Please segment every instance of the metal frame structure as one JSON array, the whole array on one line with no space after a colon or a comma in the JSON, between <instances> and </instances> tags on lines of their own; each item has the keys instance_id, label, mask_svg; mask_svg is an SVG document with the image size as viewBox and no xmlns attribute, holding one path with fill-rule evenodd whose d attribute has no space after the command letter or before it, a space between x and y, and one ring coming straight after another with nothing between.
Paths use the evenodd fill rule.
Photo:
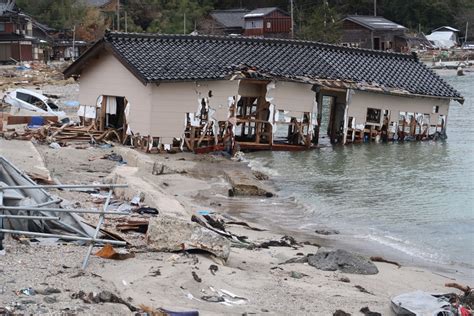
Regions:
<instances>
[{"instance_id":1,"label":"metal frame structure","mask_svg":"<svg viewBox=\"0 0 474 316\"><path fill-rule=\"evenodd\" d=\"M94 246L99 243L107 243L122 246L128 244L124 241L120 241L103 239L98 238L101 227L105 219L105 215L129 215L125 212L116 212L106 211L110 203L114 188L124 188L129 186L126 184L117 184L67 185L60 185L24 185L0 186L0 219L9 218L23 220L43 220L60 221L60 217L56 216L20 215L5 215L3 211L21 211L44 212L73 213L83 213L100 214L99 219L92 237L88 236L69 225L62 223L61 224L83 236L79 236L56 234L4 229L3 224L0 228L0 233L19 234L23 235L54 238L58 238L66 240L82 241L91 242L84 259L82 266L83 270L87 267L90 255ZM3 192L8 189L76 189L78 188L105 188L109 189L107 198L101 210L77 209L73 209L51 208L46 206L60 202L60 200L54 200L34 205L26 206L3 206Z\"/></svg>"}]
</instances>

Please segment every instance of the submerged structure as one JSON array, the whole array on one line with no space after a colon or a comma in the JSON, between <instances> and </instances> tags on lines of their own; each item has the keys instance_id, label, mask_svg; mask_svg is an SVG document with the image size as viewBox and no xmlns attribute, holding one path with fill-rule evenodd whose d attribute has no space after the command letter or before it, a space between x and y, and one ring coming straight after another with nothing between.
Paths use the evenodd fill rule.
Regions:
<instances>
[{"instance_id":1,"label":"submerged structure","mask_svg":"<svg viewBox=\"0 0 474 316\"><path fill-rule=\"evenodd\" d=\"M80 115L94 122L100 130L110 127L123 128L124 134L144 142L148 149L157 146L169 147L178 143L196 151L222 146L230 136L243 149L299 150L307 148L326 140L332 143L348 143L376 139L424 139L445 133L450 100L464 101L460 94L418 60L416 55L411 55L345 47L305 41L233 37L115 33L110 32L64 71L66 77L74 76L80 82Z\"/></svg>"}]
</instances>

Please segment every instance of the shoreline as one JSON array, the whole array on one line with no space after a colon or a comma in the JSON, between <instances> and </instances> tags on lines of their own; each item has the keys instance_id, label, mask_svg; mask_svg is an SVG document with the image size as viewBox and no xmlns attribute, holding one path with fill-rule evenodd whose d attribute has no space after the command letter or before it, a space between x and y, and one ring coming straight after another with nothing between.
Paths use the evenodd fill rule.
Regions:
<instances>
[{"instance_id":1,"label":"shoreline","mask_svg":"<svg viewBox=\"0 0 474 316\"><path fill-rule=\"evenodd\" d=\"M206 254L150 252L144 247L132 245L136 257L121 261L105 260L92 255L88 270L79 276L77 264L84 252L84 247L71 245L25 245L9 239L7 245L7 255L0 258L0 269L4 271L2 283L6 284L5 294L0 299L0 306L18 302L30 313L58 311L74 307L75 312L93 314L131 314L122 304L85 304L79 300L71 298L71 293L78 290L91 291L109 290L137 306L143 304L155 308L162 307L172 310L198 310L204 315L238 314L249 313L276 315L288 314L299 315L331 315L338 309L357 315L362 307L368 306L372 310L387 315L391 315L390 298L396 295L417 290L432 292L451 292L443 286L447 279L428 270L409 266L397 267L391 264L375 262L380 272L375 275L348 274L337 271L323 271L302 263L281 264L289 259L316 252L318 247L303 244L296 247L271 247L267 249L248 249L232 247L228 261L223 266ZM230 167L250 173L250 168L241 163L220 158L182 153L177 154L149 155L125 147L76 149L72 146L56 149L21 141L4 141L0 139L2 154L11 153L8 159L22 169L40 165L36 156L39 156L50 173L64 183L77 183L105 179L128 183L131 187L120 197L126 200L138 192L145 192L145 203L158 208L160 213L187 219L198 211L212 209L225 218L229 214L239 220L238 212L245 206L244 199L227 197L229 185L222 172ZM268 229L260 232L229 224L227 229L254 242L277 240L287 234L301 242L305 240L327 246L330 239L317 236L308 237L301 231L293 232L277 229L270 224L243 218L248 224ZM61 289L62 293L56 296L56 303L44 303L41 295L29 297L14 295L14 290L27 287L45 287L44 283ZM218 303L204 302L201 296L210 294L210 288L224 289L245 298L245 303L228 306ZM251 197L246 201L255 206L248 211L259 212L258 205L284 208L290 204L273 205L275 198ZM122 155L128 164L120 165L108 160L87 160L112 151ZM58 192L63 197L89 206L87 193ZM164 166L165 172L159 175L152 174L156 164ZM143 243L141 234L131 234L126 237ZM208 270L211 263L219 267L214 276ZM197 273L203 281L196 282L190 271ZM6 260L23 263L19 265L7 264ZM20 161L18 151L25 156L25 161ZM149 276L158 270L160 275ZM358 287L365 289L368 293L362 292ZM35 303L23 303L29 299ZM345 278L350 282L340 281Z\"/></svg>"},{"instance_id":2,"label":"shoreline","mask_svg":"<svg viewBox=\"0 0 474 316\"><path fill-rule=\"evenodd\" d=\"M340 247L345 250L357 252L366 256L381 256L387 259L401 263L403 265L426 269L440 274L450 280L458 279L465 283L470 284L474 283L474 267L465 266L463 262L442 262L434 260L421 256L416 256L406 251L399 249L394 245L386 244L384 240L376 240L372 235L364 234L358 235L353 231L340 231L331 226L320 226L316 223L311 223L307 225L289 226L274 224L273 228L288 234L298 234L305 238L315 238L319 240L322 245L336 248ZM253 165L251 159L246 158L245 163L250 170L271 174L275 172L259 165ZM333 234L325 235L316 233L307 226L329 231L329 232L337 230L339 234ZM292 201L296 205L300 205L308 211L313 207L303 201ZM273 188L279 190L279 187L270 174L269 179ZM262 217L253 223L260 224L266 220ZM252 217L246 216L246 220ZM353 230L357 230L356 226Z\"/></svg>"}]
</instances>

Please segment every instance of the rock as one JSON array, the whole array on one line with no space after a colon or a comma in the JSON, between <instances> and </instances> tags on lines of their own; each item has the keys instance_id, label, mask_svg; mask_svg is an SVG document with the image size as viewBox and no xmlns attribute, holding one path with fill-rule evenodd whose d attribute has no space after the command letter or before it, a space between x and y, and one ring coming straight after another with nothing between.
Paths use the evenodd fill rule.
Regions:
<instances>
[{"instance_id":1,"label":"rock","mask_svg":"<svg viewBox=\"0 0 474 316\"><path fill-rule=\"evenodd\" d=\"M209 252L220 258L227 260L229 256L231 243L228 239L198 224L169 216L162 215L150 220L146 238L149 246L153 249L160 251L168 251L172 252L193 249L198 249Z\"/></svg>"},{"instance_id":2,"label":"rock","mask_svg":"<svg viewBox=\"0 0 474 316\"><path fill-rule=\"evenodd\" d=\"M336 310L333 314L333 316L351 316L351 314L346 312L342 310Z\"/></svg>"},{"instance_id":3,"label":"rock","mask_svg":"<svg viewBox=\"0 0 474 316\"><path fill-rule=\"evenodd\" d=\"M293 271L291 271L290 276L291 277L296 279L300 279L304 277L305 276L307 275L304 274L299 272Z\"/></svg>"},{"instance_id":4,"label":"rock","mask_svg":"<svg viewBox=\"0 0 474 316\"><path fill-rule=\"evenodd\" d=\"M291 258L280 264L298 263L307 263L308 261L308 256L302 256L304 257L299 257Z\"/></svg>"},{"instance_id":5,"label":"rock","mask_svg":"<svg viewBox=\"0 0 474 316\"><path fill-rule=\"evenodd\" d=\"M229 190L229 196L260 196L272 197L273 195L269 188L268 188L258 180L251 174L246 173L240 170L228 170L224 172L228 181L232 187L232 195Z\"/></svg>"},{"instance_id":6,"label":"rock","mask_svg":"<svg viewBox=\"0 0 474 316\"><path fill-rule=\"evenodd\" d=\"M44 289L42 289L36 290L36 293L41 295L45 295L56 294L61 293L61 290L56 288L48 287Z\"/></svg>"},{"instance_id":7,"label":"rock","mask_svg":"<svg viewBox=\"0 0 474 316\"><path fill-rule=\"evenodd\" d=\"M317 229L319 230L315 230L316 235L317 234L324 235L334 235L339 234L341 233L337 230L333 229Z\"/></svg>"},{"instance_id":8,"label":"rock","mask_svg":"<svg viewBox=\"0 0 474 316\"><path fill-rule=\"evenodd\" d=\"M56 297L52 296L47 296L43 298L44 302L49 304L53 304L57 302L57 301Z\"/></svg>"},{"instance_id":9,"label":"rock","mask_svg":"<svg viewBox=\"0 0 474 316\"><path fill-rule=\"evenodd\" d=\"M354 254L344 250L339 249L335 250L331 250L322 248L314 255L308 256L308 264L321 270L328 271L334 271L339 270L344 273L363 274L365 275L370 274L377 274L378 270L374 263L370 261L370 259L357 254Z\"/></svg>"},{"instance_id":10,"label":"rock","mask_svg":"<svg viewBox=\"0 0 474 316\"><path fill-rule=\"evenodd\" d=\"M371 310L367 307L364 307L360 309L360 312L364 314L366 316L381 316L383 315L377 312L369 311Z\"/></svg>"}]
</instances>

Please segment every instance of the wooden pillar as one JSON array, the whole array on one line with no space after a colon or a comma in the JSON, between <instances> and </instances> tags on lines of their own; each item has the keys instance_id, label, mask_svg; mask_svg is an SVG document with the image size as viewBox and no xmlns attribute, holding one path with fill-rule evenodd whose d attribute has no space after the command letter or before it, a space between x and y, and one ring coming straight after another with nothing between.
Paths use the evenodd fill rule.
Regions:
<instances>
[{"instance_id":1,"label":"wooden pillar","mask_svg":"<svg viewBox=\"0 0 474 316\"><path fill-rule=\"evenodd\" d=\"M319 142L320 129L322 117L323 97L323 95L321 91L320 91L316 94L317 106L317 126L314 127L314 135L313 143L317 145Z\"/></svg>"},{"instance_id":2,"label":"wooden pillar","mask_svg":"<svg viewBox=\"0 0 474 316\"><path fill-rule=\"evenodd\" d=\"M107 97L103 95L102 98L101 106L99 116L99 129L100 131L104 131L105 129L105 121L106 111ZM97 112L96 115L97 117Z\"/></svg>"}]
</instances>

